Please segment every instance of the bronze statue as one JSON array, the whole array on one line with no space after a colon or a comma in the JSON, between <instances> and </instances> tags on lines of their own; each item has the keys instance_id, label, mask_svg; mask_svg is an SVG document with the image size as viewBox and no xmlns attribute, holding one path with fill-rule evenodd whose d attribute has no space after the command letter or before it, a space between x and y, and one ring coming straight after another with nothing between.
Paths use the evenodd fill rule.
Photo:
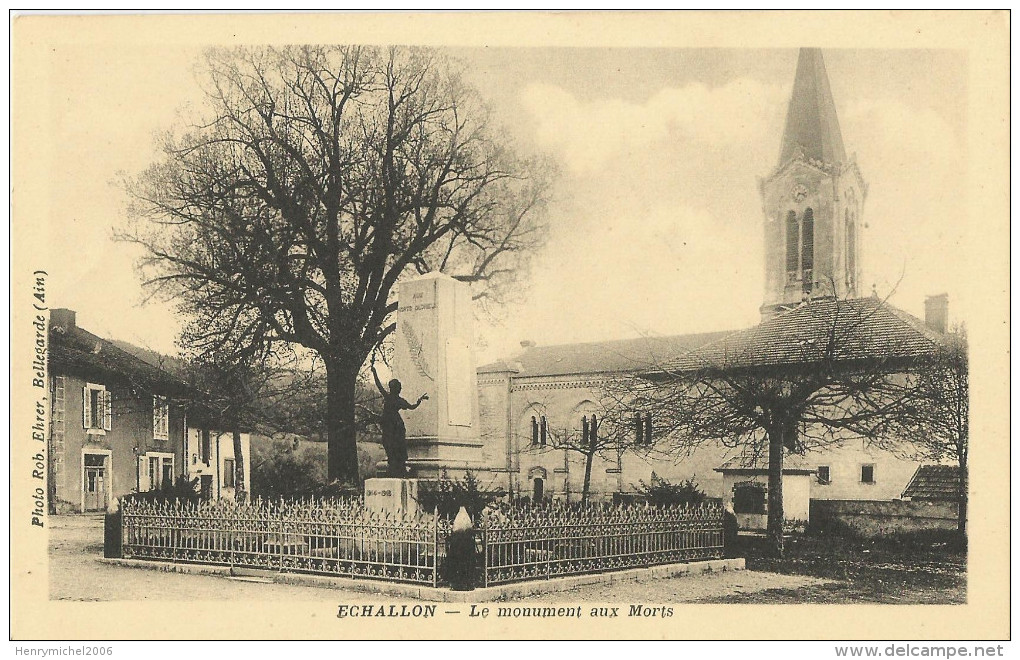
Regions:
<instances>
[{"instance_id":1,"label":"bronze statue","mask_svg":"<svg viewBox=\"0 0 1020 660\"><path fill-rule=\"evenodd\" d=\"M400 410L414 410L425 400L429 398L427 394L422 394L414 405L400 397L401 389L401 384L399 380L394 378L389 381L389 390L385 389L375 369L375 353L372 354L371 370L377 387L383 397L384 403L380 421L382 436L382 443L387 456L388 467L386 476L402 478L408 476L406 464L408 454L406 436L406 429L400 414Z\"/></svg>"}]
</instances>

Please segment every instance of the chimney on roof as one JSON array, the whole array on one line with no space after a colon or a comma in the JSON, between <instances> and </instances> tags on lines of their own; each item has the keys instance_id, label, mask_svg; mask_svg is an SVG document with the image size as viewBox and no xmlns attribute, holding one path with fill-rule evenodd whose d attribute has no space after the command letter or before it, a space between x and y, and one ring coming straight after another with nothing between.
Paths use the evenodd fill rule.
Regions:
<instances>
[{"instance_id":1,"label":"chimney on roof","mask_svg":"<svg viewBox=\"0 0 1020 660\"><path fill-rule=\"evenodd\" d=\"M65 332L76 327L76 311L64 308L50 309L50 328L59 329Z\"/></svg>"},{"instance_id":2,"label":"chimney on roof","mask_svg":"<svg viewBox=\"0 0 1020 660\"><path fill-rule=\"evenodd\" d=\"M521 340L520 345L523 349L527 349L531 348L535 346L535 342L532 340Z\"/></svg>"},{"instance_id":3,"label":"chimney on roof","mask_svg":"<svg viewBox=\"0 0 1020 660\"><path fill-rule=\"evenodd\" d=\"M925 297L925 324L930 329L940 333L946 333L948 329L948 293L942 293Z\"/></svg>"}]
</instances>

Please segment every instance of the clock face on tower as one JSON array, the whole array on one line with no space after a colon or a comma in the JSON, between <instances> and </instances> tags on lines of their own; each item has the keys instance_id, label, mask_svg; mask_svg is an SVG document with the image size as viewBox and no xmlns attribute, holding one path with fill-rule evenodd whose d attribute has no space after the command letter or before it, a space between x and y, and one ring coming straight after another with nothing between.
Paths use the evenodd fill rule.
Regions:
<instances>
[{"instance_id":1,"label":"clock face on tower","mask_svg":"<svg viewBox=\"0 0 1020 660\"><path fill-rule=\"evenodd\" d=\"M802 201L807 195L808 191L806 187L802 184L796 184L792 189L791 194L792 198L797 202Z\"/></svg>"}]
</instances>

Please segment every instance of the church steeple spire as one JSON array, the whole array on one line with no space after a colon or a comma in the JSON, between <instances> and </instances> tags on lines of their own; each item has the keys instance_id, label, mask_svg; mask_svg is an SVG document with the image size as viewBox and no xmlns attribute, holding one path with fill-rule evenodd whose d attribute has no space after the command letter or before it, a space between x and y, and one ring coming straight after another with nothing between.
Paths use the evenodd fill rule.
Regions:
<instances>
[{"instance_id":1,"label":"church steeple spire","mask_svg":"<svg viewBox=\"0 0 1020 660\"><path fill-rule=\"evenodd\" d=\"M788 108L779 163L780 167L800 153L807 158L830 164L841 164L847 159L821 50L814 48L801 48L799 54L793 89Z\"/></svg>"},{"instance_id":2,"label":"church steeple spire","mask_svg":"<svg viewBox=\"0 0 1020 660\"><path fill-rule=\"evenodd\" d=\"M860 245L862 223L861 218L866 186L855 163L847 157L821 52L817 49L800 49L777 169L760 183L765 221L765 295L761 310L764 318L810 299L858 296L861 270Z\"/></svg>"}]
</instances>

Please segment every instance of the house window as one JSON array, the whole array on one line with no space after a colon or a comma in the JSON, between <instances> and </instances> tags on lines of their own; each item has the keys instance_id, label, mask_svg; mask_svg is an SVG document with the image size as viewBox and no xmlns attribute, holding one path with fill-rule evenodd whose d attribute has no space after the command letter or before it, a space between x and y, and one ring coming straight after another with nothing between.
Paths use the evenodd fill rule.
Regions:
<instances>
[{"instance_id":1,"label":"house window","mask_svg":"<svg viewBox=\"0 0 1020 660\"><path fill-rule=\"evenodd\" d=\"M830 466L826 465L822 465L817 467L817 479L818 483L823 485L827 485L831 483L830 470Z\"/></svg>"},{"instance_id":2,"label":"house window","mask_svg":"<svg viewBox=\"0 0 1020 660\"><path fill-rule=\"evenodd\" d=\"M734 485L733 490L733 507L734 513L747 514L763 514L767 513L766 502L766 489L763 484L755 482L741 482Z\"/></svg>"},{"instance_id":3,"label":"house window","mask_svg":"<svg viewBox=\"0 0 1020 660\"><path fill-rule=\"evenodd\" d=\"M156 440L167 440L169 436L169 405L166 397L158 396L153 396L153 438Z\"/></svg>"},{"instance_id":4,"label":"house window","mask_svg":"<svg viewBox=\"0 0 1020 660\"><path fill-rule=\"evenodd\" d=\"M644 444L644 420L640 413L635 413L634 419L635 433L635 443L639 445Z\"/></svg>"},{"instance_id":5,"label":"house window","mask_svg":"<svg viewBox=\"0 0 1020 660\"><path fill-rule=\"evenodd\" d=\"M83 425L88 433L103 434L112 428L112 395L104 386L88 383L83 388Z\"/></svg>"},{"instance_id":6,"label":"house window","mask_svg":"<svg viewBox=\"0 0 1020 660\"><path fill-rule=\"evenodd\" d=\"M653 429L652 414L648 412L645 417L645 427L644 440L646 445L651 445L653 442Z\"/></svg>"},{"instance_id":7,"label":"house window","mask_svg":"<svg viewBox=\"0 0 1020 660\"><path fill-rule=\"evenodd\" d=\"M870 484L875 484L875 466L872 464L866 464L861 466L861 483Z\"/></svg>"},{"instance_id":8,"label":"house window","mask_svg":"<svg viewBox=\"0 0 1020 660\"><path fill-rule=\"evenodd\" d=\"M172 454L156 453L147 453L140 457L139 464L139 491L154 490L172 486L174 479L174 458Z\"/></svg>"},{"instance_id":9,"label":"house window","mask_svg":"<svg viewBox=\"0 0 1020 660\"><path fill-rule=\"evenodd\" d=\"M235 485L235 461L232 459L224 459L223 466L223 487L233 488Z\"/></svg>"},{"instance_id":10,"label":"house window","mask_svg":"<svg viewBox=\"0 0 1020 660\"><path fill-rule=\"evenodd\" d=\"M200 446L201 460L207 465L210 463L211 449L210 431L206 429L200 432L201 442Z\"/></svg>"}]
</instances>

